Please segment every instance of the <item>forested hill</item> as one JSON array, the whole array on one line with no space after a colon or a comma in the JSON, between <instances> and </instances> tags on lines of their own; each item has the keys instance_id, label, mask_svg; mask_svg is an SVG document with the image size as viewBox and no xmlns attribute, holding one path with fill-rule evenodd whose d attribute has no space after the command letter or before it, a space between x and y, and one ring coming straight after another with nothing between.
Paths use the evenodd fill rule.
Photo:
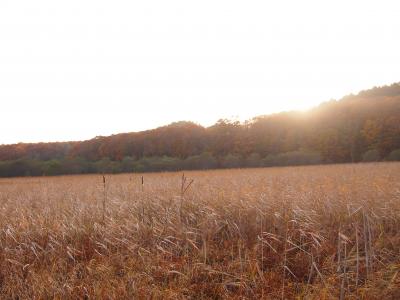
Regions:
<instances>
[{"instance_id":1,"label":"forested hill","mask_svg":"<svg viewBox=\"0 0 400 300\"><path fill-rule=\"evenodd\" d=\"M0 146L0 176L49 175L106 172L135 172L192 169L271 166L309 164L391 160L400 160L400 83L359 92L359 95L349 95L337 101L333 100L322 104L307 112L287 112L257 117L244 123L227 120L219 120L215 125L206 128L191 122L179 122L155 129L146 131L120 134L78 142L24 144L4 145Z\"/></svg>"}]
</instances>

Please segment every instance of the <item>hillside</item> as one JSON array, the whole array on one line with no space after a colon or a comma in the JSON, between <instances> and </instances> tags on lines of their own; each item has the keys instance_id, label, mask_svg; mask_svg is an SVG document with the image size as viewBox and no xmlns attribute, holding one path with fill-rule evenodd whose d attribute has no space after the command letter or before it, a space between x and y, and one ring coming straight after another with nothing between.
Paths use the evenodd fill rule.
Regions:
<instances>
[{"instance_id":1,"label":"hillside","mask_svg":"<svg viewBox=\"0 0 400 300\"><path fill-rule=\"evenodd\" d=\"M389 86L378 87L324 103L307 112L287 112L256 117L244 123L228 120L220 120L212 126L206 128L191 122L177 122L170 125L147 131L118 134L106 137L101 136L87 141L75 142L0 145L0 176L49 175L106 172L114 173L193 169L272 166L390 160L400 160L400 82Z\"/></svg>"}]
</instances>

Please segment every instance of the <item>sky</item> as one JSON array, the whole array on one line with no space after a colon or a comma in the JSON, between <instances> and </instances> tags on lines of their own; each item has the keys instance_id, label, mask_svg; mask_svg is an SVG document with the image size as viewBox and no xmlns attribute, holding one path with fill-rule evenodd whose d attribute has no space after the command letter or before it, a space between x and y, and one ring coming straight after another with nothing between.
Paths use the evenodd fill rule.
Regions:
<instances>
[{"instance_id":1,"label":"sky","mask_svg":"<svg viewBox=\"0 0 400 300\"><path fill-rule=\"evenodd\" d=\"M84 0L55 1L51 0L0 0L0 144L23 142L82 140L97 136L150 129L176 121L187 120L208 126L223 118L247 119L255 116L296 109L303 110L323 102L365 89L400 81L400 1L320 1L297 1L175 0L122 1Z\"/></svg>"}]
</instances>

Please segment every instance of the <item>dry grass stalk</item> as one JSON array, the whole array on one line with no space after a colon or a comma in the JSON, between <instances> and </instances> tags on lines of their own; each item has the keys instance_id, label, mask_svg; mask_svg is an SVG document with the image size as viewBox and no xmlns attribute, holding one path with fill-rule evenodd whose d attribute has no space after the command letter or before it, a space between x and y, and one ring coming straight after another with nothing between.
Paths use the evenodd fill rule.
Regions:
<instances>
[{"instance_id":1,"label":"dry grass stalk","mask_svg":"<svg viewBox=\"0 0 400 300\"><path fill-rule=\"evenodd\" d=\"M105 175L102 176L103 182L103 193L102 210L102 222L104 225L105 221L106 207L107 194L106 187L106 179Z\"/></svg>"},{"instance_id":2,"label":"dry grass stalk","mask_svg":"<svg viewBox=\"0 0 400 300\"><path fill-rule=\"evenodd\" d=\"M131 175L104 176L100 189L98 176L65 176L50 178L21 178L0 180L0 299L45 299L49 298L72 299L140 299L147 298L180 299L190 298L215 299L293 299L297 297L305 299L398 299L400 282L400 236L400 163L369 164L237 170L157 174L146 174L146 190L143 176L136 187L132 188ZM101 215L104 223L108 226L101 226L98 221ZM178 192L176 179L182 177Z\"/></svg>"}]
</instances>

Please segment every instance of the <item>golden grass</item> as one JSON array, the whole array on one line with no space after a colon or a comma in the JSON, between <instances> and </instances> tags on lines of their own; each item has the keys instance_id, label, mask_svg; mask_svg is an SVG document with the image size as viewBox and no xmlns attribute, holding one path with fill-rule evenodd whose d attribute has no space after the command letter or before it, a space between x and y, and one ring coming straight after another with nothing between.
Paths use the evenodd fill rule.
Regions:
<instances>
[{"instance_id":1,"label":"golden grass","mask_svg":"<svg viewBox=\"0 0 400 300\"><path fill-rule=\"evenodd\" d=\"M133 299L304 299L400 299L400 163L369 164L212 171L178 173L144 174L144 185L140 174L106 175L106 190L104 191L102 175L7 179L0 180L0 299L7 299Z\"/></svg>"}]
</instances>

